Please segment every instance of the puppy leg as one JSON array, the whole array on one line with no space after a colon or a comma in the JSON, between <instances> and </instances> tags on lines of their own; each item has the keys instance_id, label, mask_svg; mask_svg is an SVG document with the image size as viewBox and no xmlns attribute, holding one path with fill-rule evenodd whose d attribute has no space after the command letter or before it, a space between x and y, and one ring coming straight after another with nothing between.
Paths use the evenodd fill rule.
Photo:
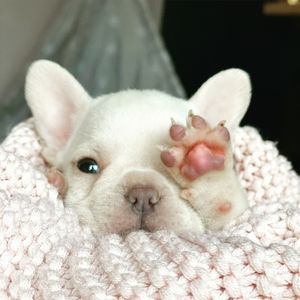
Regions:
<instances>
[{"instance_id":1,"label":"puppy leg","mask_svg":"<svg viewBox=\"0 0 300 300\"><path fill-rule=\"evenodd\" d=\"M214 229L219 229L230 220L243 212L247 206L247 202L245 194L240 185L237 175L234 170L233 159L230 140L230 134L222 121L213 128L200 116L194 115L190 111L187 121L187 127L177 124L173 121L169 132L173 145L161 152L161 160L182 189L181 197L191 202L192 206L197 210L209 228Z\"/></svg>"}]
</instances>

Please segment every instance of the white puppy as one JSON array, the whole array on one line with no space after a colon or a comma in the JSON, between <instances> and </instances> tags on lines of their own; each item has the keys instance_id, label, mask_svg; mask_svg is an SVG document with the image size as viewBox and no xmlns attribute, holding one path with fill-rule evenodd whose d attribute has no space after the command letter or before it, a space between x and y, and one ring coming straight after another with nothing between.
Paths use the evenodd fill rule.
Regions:
<instances>
[{"instance_id":1,"label":"white puppy","mask_svg":"<svg viewBox=\"0 0 300 300\"><path fill-rule=\"evenodd\" d=\"M42 153L46 161L55 168L49 174L49 181L53 183L64 196L65 205L74 208L83 224L89 225L95 234L124 233L140 229L153 231L164 228L178 232L188 230L203 231L204 227L215 230L221 229L223 225L243 212L247 207L247 199L235 172L230 138L246 111L250 100L251 89L248 76L243 70L231 69L219 73L207 81L188 102L155 90L128 90L102 96L93 100L71 74L55 63L46 60L36 62L31 66L26 79L26 98L34 117L36 127L44 147Z\"/></svg>"}]
</instances>

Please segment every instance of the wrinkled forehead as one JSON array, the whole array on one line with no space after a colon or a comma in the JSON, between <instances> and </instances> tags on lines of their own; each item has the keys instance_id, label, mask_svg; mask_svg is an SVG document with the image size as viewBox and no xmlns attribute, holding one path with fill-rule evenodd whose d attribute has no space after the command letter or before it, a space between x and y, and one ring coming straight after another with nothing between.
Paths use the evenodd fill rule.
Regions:
<instances>
[{"instance_id":1,"label":"wrinkled forehead","mask_svg":"<svg viewBox=\"0 0 300 300\"><path fill-rule=\"evenodd\" d=\"M90 106L87 114L83 122L87 131L94 136L99 136L103 132L110 133L116 137L133 138L132 135L141 135L147 132L154 133L163 130L167 130L170 126L172 117L176 121L184 124L189 108L188 102L183 100L154 91L127 91L102 98L94 99Z\"/></svg>"}]
</instances>

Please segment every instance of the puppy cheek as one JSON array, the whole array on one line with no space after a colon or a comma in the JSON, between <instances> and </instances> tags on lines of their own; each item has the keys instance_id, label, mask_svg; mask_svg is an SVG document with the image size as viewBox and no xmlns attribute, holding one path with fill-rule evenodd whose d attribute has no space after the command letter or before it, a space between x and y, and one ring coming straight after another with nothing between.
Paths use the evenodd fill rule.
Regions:
<instances>
[{"instance_id":1,"label":"puppy cheek","mask_svg":"<svg viewBox=\"0 0 300 300\"><path fill-rule=\"evenodd\" d=\"M140 218L132 211L131 207L126 206L128 205L124 205L114 211L111 217L108 218L108 222L111 222L112 232L116 233L114 232L120 233L139 229L141 224L140 225L141 221Z\"/></svg>"}]
</instances>

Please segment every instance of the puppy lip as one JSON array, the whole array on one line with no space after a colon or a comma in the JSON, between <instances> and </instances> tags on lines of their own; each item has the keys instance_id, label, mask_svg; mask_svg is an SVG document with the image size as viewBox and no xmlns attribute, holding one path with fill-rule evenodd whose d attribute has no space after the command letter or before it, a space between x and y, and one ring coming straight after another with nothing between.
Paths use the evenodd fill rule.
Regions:
<instances>
[{"instance_id":1,"label":"puppy lip","mask_svg":"<svg viewBox=\"0 0 300 300\"><path fill-rule=\"evenodd\" d=\"M147 232L151 232L151 230L150 230L146 227L135 227L137 228L133 227L132 228L126 229L122 231L119 231L118 234L124 237L125 237L132 233L132 232L141 231L141 230Z\"/></svg>"},{"instance_id":2,"label":"puppy lip","mask_svg":"<svg viewBox=\"0 0 300 300\"><path fill-rule=\"evenodd\" d=\"M126 236L132 233L133 232L139 231L141 230L147 232L151 232L151 231L147 226L145 223L145 216L141 215L143 216L139 216L137 220L136 225L129 228L124 229L119 231L118 234L122 236Z\"/></svg>"},{"instance_id":3,"label":"puppy lip","mask_svg":"<svg viewBox=\"0 0 300 300\"><path fill-rule=\"evenodd\" d=\"M145 219L144 216L141 217L140 230L148 231L146 232L152 232L150 230L145 223Z\"/></svg>"},{"instance_id":4,"label":"puppy lip","mask_svg":"<svg viewBox=\"0 0 300 300\"><path fill-rule=\"evenodd\" d=\"M144 211L142 212L138 211L134 205L133 204L131 208L132 210L136 215L141 216L142 219L143 217L152 213L153 213L154 209L154 205L151 205L151 209L149 211L145 212Z\"/></svg>"}]
</instances>

